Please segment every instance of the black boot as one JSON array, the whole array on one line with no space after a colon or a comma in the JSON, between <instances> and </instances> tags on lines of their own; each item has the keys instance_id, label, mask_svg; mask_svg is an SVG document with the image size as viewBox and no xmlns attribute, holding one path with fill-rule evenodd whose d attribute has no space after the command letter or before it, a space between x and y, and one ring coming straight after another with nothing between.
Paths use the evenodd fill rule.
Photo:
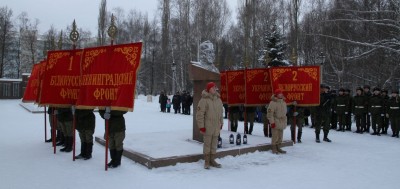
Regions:
<instances>
[{"instance_id":1,"label":"black boot","mask_svg":"<svg viewBox=\"0 0 400 189\"><path fill-rule=\"evenodd\" d=\"M298 132L297 141L298 143L302 143L301 139L302 135L302 132Z\"/></svg>"},{"instance_id":2,"label":"black boot","mask_svg":"<svg viewBox=\"0 0 400 189\"><path fill-rule=\"evenodd\" d=\"M84 160L87 160L92 158L92 155L93 143L86 143L86 150Z\"/></svg>"},{"instance_id":3,"label":"black boot","mask_svg":"<svg viewBox=\"0 0 400 189\"><path fill-rule=\"evenodd\" d=\"M263 132L265 137L268 137L269 133L268 132L268 127L263 126L265 127L263 127Z\"/></svg>"},{"instance_id":4,"label":"black boot","mask_svg":"<svg viewBox=\"0 0 400 189\"><path fill-rule=\"evenodd\" d=\"M113 149L108 150L110 151L110 155L111 161L107 164L109 168L113 165L115 160L116 160L116 151L117 150Z\"/></svg>"},{"instance_id":5,"label":"black boot","mask_svg":"<svg viewBox=\"0 0 400 189\"><path fill-rule=\"evenodd\" d=\"M68 144L67 142L66 148L64 152L71 152L73 147L73 137L67 137Z\"/></svg>"},{"instance_id":6,"label":"black boot","mask_svg":"<svg viewBox=\"0 0 400 189\"><path fill-rule=\"evenodd\" d=\"M65 144L64 148L60 149L61 152L65 152L68 148L69 144L69 137L63 137L64 139L64 146Z\"/></svg>"},{"instance_id":7,"label":"black boot","mask_svg":"<svg viewBox=\"0 0 400 189\"><path fill-rule=\"evenodd\" d=\"M121 161L123 150L118 150L120 151L116 151L116 158L114 162L110 167L111 168L116 168L120 166L121 165Z\"/></svg>"},{"instance_id":8,"label":"black boot","mask_svg":"<svg viewBox=\"0 0 400 189\"><path fill-rule=\"evenodd\" d=\"M294 143L295 141L295 131L293 130L291 130L291 139Z\"/></svg>"},{"instance_id":9,"label":"black boot","mask_svg":"<svg viewBox=\"0 0 400 189\"><path fill-rule=\"evenodd\" d=\"M328 135L328 133L324 132L324 136L323 141L330 142L332 141L327 137Z\"/></svg>"},{"instance_id":10,"label":"black boot","mask_svg":"<svg viewBox=\"0 0 400 189\"><path fill-rule=\"evenodd\" d=\"M249 132L248 134L252 135L253 127L253 125L250 125Z\"/></svg>"},{"instance_id":11,"label":"black boot","mask_svg":"<svg viewBox=\"0 0 400 189\"><path fill-rule=\"evenodd\" d=\"M48 143L52 142L52 138L47 139L49 140L45 140L46 143Z\"/></svg>"},{"instance_id":12,"label":"black boot","mask_svg":"<svg viewBox=\"0 0 400 189\"><path fill-rule=\"evenodd\" d=\"M319 143L320 143L320 140L319 133L316 133L316 142Z\"/></svg>"},{"instance_id":13,"label":"black boot","mask_svg":"<svg viewBox=\"0 0 400 189\"><path fill-rule=\"evenodd\" d=\"M56 136L59 138L57 145L56 143L56 146L60 146L65 144L65 138L62 132L60 131L56 134L60 136Z\"/></svg>"},{"instance_id":14,"label":"black boot","mask_svg":"<svg viewBox=\"0 0 400 189\"><path fill-rule=\"evenodd\" d=\"M245 125L244 130L245 130L245 134L249 134L248 127L249 126Z\"/></svg>"},{"instance_id":15,"label":"black boot","mask_svg":"<svg viewBox=\"0 0 400 189\"><path fill-rule=\"evenodd\" d=\"M84 159L86 156L86 144L87 143L83 142L81 144L81 153L79 155L75 156L75 159Z\"/></svg>"}]
</instances>

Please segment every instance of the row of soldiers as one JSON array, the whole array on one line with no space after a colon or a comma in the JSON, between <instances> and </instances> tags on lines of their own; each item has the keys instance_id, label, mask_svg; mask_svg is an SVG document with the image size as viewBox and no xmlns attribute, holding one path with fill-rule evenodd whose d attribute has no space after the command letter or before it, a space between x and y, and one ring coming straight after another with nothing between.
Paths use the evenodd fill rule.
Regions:
<instances>
[{"instance_id":1,"label":"row of soldiers","mask_svg":"<svg viewBox=\"0 0 400 189\"><path fill-rule=\"evenodd\" d=\"M315 127L316 138L316 142L319 143L319 136L321 128L324 134L323 140L327 142L331 141L328 137L329 130L334 129L338 131L351 131L353 115L356 123L356 133L369 133L372 125L372 135L388 134L389 122L393 133L391 137L399 137L400 117L400 99L398 94L398 90L392 90L390 97L387 90L381 90L377 87L373 88L373 93L370 92L370 86L366 85L362 88L357 86L355 95L351 97L351 91L348 89L341 88L337 94L335 90L330 90L329 86L322 84L321 86L320 105L315 107L296 107L292 105L288 107L288 125L291 125L291 136L292 141L296 141L301 144L302 131L302 127L307 124L308 118L311 114L312 127ZM231 131L237 132L238 122L242 112L245 123L244 132L248 134L252 134L254 122L258 110L257 107L251 107L229 106L225 105L225 113L229 112L229 116ZM267 106L261 106L260 110L262 114L262 118L264 125L263 129L265 137L271 137L272 133L266 115ZM295 130L297 126L297 135Z\"/></svg>"},{"instance_id":2,"label":"row of soldiers","mask_svg":"<svg viewBox=\"0 0 400 189\"><path fill-rule=\"evenodd\" d=\"M80 154L74 157L78 159L88 160L92 158L93 144L93 136L95 129L95 115L92 109L74 109L74 107L68 108L61 108L49 107L47 112L49 116L52 137L45 142L56 142L55 146L64 146L59 150L62 152L71 152L73 147L73 126L73 117L75 114L76 126L76 130L78 131L81 143ZM115 168L121 166L121 159L123 151L123 142L125 138L125 120L123 116L127 111L110 110L112 111L99 110L99 113L102 118L109 121L108 133L109 143L109 149L111 160L108 164L108 168Z\"/></svg>"},{"instance_id":3,"label":"row of soldiers","mask_svg":"<svg viewBox=\"0 0 400 189\"><path fill-rule=\"evenodd\" d=\"M357 87L355 96L351 96L349 89L340 88L337 95L335 90L330 90L329 86L322 86L323 88L327 88L330 95L329 99L331 100L330 105L330 114L325 116L330 116L330 129L337 129L337 131L351 131L352 115L354 116L356 127L356 133L370 133L372 125L372 135L387 134L390 122L392 133L392 137L399 137L400 106L400 101L397 88L392 90L390 96L388 94L388 90L384 89L382 91L379 87L374 87L371 94L370 86L366 85L363 87ZM316 117L317 112L316 108L311 108L311 118L313 125L317 124Z\"/></svg>"}]
</instances>

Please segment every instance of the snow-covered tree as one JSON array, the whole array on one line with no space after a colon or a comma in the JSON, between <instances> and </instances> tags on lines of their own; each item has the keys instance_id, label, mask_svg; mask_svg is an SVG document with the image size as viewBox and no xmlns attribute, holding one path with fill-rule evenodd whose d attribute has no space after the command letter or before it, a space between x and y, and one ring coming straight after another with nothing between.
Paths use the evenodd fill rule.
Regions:
<instances>
[{"instance_id":1,"label":"snow-covered tree","mask_svg":"<svg viewBox=\"0 0 400 189\"><path fill-rule=\"evenodd\" d=\"M285 60L284 51L285 50L287 45L284 41L284 39L280 33L276 26L274 26L271 32L266 32L265 36L264 37L264 48L260 51L261 55L259 59L260 63L265 65L267 67L283 66L287 66L291 63L286 59Z\"/></svg>"}]
</instances>

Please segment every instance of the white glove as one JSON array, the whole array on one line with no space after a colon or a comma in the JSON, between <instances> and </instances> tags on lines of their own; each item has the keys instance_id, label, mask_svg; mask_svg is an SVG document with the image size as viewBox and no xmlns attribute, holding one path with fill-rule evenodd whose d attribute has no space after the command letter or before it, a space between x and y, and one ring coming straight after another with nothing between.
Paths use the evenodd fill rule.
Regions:
<instances>
[{"instance_id":1,"label":"white glove","mask_svg":"<svg viewBox=\"0 0 400 189\"><path fill-rule=\"evenodd\" d=\"M345 112L346 116L348 113L349 112Z\"/></svg>"},{"instance_id":2,"label":"white glove","mask_svg":"<svg viewBox=\"0 0 400 189\"><path fill-rule=\"evenodd\" d=\"M368 115L371 115L371 113L368 113Z\"/></svg>"},{"instance_id":3,"label":"white glove","mask_svg":"<svg viewBox=\"0 0 400 189\"><path fill-rule=\"evenodd\" d=\"M110 113L106 112L104 114L104 119L108 119L106 120L110 119L111 115L110 117Z\"/></svg>"},{"instance_id":4,"label":"white glove","mask_svg":"<svg viewBox=\"0 0 400 189\"><path fill-rule=\"evenodd\" d=\"M298 112L294 112L293 115L295 118L299 113Z\"/></svg>"},{"instance_id":5,"label":"white glove","mask_svg":"<svg viewBox=\"0 0 400 189\"><path fill-rule=\"evenodd\" d=\"M389 118L389 114L387 112L386 117Z\"/></svg>"},{"instance_id":6,"label":"white glove","mask_svg":"<svg viewBox=\"0 0 400 189\"><path fill-rule=\"evenodd\" d=\"M382 117L386 115L382 114L381 114Z\"/></svg>"}]
</instances>

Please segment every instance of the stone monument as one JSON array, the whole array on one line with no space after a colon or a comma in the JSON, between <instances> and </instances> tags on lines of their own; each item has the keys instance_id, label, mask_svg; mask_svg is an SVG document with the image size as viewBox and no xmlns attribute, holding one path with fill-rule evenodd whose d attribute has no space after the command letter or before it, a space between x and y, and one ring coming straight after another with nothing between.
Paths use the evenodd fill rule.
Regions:
<instances>
[{"instance_id":1,"label":"stone monument","mask_svg":"<svg viewBox=\"0 0 400 189\"><path fill-rule=\"evenodd\" d=\"M213 45L210 41L206 41L202 43L201 42L200 47L199 62L192 62L189 66L189 76L193 83L194 88L193 99L193 140L200 141L198 142L203 142L203 137L199 130L197 126L196 117L197 107L198 103L201 98L201 94L205 87L208 82L215 82L219 89L220 86L220 74L218 70L213 63L215 58L214 50ZM222 112L222 106L221 109Z\"/></svg>"}]
</instances>

